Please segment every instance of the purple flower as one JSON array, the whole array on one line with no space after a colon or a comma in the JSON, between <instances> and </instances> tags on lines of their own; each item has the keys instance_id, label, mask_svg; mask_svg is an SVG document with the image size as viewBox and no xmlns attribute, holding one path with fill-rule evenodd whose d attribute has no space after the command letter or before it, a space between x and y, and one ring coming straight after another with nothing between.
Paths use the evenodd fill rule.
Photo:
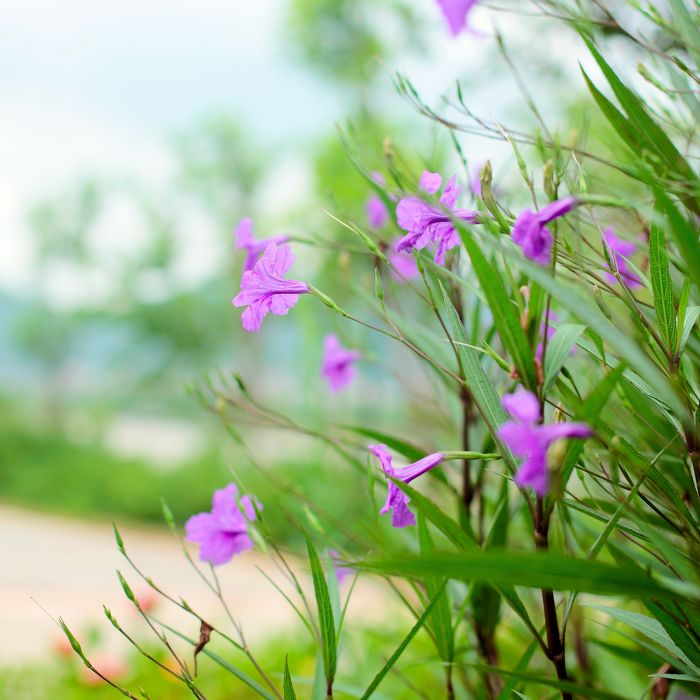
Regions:
<instances>
[{"instance_id":1,"label":"purple flower","mask_svg":"<svg viewBox=\"0 0 700 700\"><path fill-rule=\"evenodd\" d=\"M400 239L396 239L392 242L390 251L387 257L394 269L391 270L391 274L394 279L402 284L406 279L416 279L419 275L419 271L414 257L410 252L397 250Z\"/></svg>"},{"instance_id":2,"label":"purple flower","mask_svg":"<svg viewBox=\"0 0 700 700\"><path fill-rule=\"evenodd\" d=\"M404 197L398 203L396 211L398 225L408 233L397 244L397 251L401 252L412 248L421 249L432 243L437 243L435 263L444 264L445 252L460 244L460 239L452 221L452 216L471 223L479 222L477 213L470 210L454 208L461 189L454 175L448 182L439 200L440 207L434 206L415 196ZM424 171L420 179L420 188L430 195L437 192L443 179L439 174ZM450 211L451 216L446 213L445 209Z\"/></svg>"},{"instance_id":3,"label":"purple flower","mask_svg":"<svg viewBox=\"0 0 700 700\"><path fill-rule=\"evenodd\" d=\"M553 241L552 235L546 225L549 222L568 213L577 203L573 196L552 202L537 212L533 212L529 209L524 210L517 218L512 231L512 237L514 242L523 249L524 256L542 265L548 265L550 261L550 254Z\"/></svg>"},{"instance_id":4,"label":"purple flower","mask_svg":"<svg viewBox=\"0 0 700 700\"><path fill-rule=\"evenodd\" d=\"M241 319L244 330L255 332L259 330L263 319L270 312L276 315L285 315L297 303L299 294L309 293L309 286L301 281L284 279L283 275L289 270L295 259L288 245L279 246L273 242L267 247L262 257L252 269L243 273L240 291L232 301L235 306L249 306L242 313Z\"/></svg>"},{"instance_id":5,"label":"purple flower","mask_svg":"<svg viewBox=\"0 0 700 700\"><path fill-rule=\"evenodd\" d=\"M478 0L436 0L440 7L447 22L452 35L456 36L466 28L468 15L475 5L477 4Z\"/></svg>"},{"instance_id":6,"label":"purple flower","mask_svg":"<svg viewBox=\"0 0 700 700\"><path fill-rule=\"evenodd\" d=\"M328 383L331 392L338 392L347 386L353 379L355 375L354 363L360 359L361 355L359 351L348 350L342 347L336 335L331 334L326 336L324 340L324 355L322 366L321 375Z\"/></svg>"},{"instance_id":7,"label":"purple flower","mask_svg":"<svg viewBox=\"0 0 700 700\"><path fill-rule=\"evenodd\" d=\"M200 544L199 556L201 560L216 565L226 563L235 555L252 548L252 542L248 534L248 523L256 520L256 512L250 497L245 495L238 499L238 490L234 483L214 492L211 512L204 512L191 516L185 523L186 540Z\"/></svg>"},{"instance_id":8,"label":"purple flower","mask_svg":"<svg viewBox=\"0 0 700 700\"><path fill-rule=\"evenodd\" d=\"M383 470L386 474L405 483L409 483L442 462L444 458L443 453L433 453L413 463L401 468L393 468L392 463L392 458L385 444L369 445L368 448L379 460ZM408 506L410 500L391 480L388 484L388 493L386 501L380 512L385 515L390 509L392 512L392 525L398 529L416 524L415 516Z\"/></svg>"},{"instance_id":9,"label":"purple flower","mask_svg":"<svg viewBox=\"0 0 700 700\"><path fill-rule=\"evenodd\" d=\"M434 194L439 190L442 183L442 176L438 173L433 173L427 170L422 172L419 182L419 188L424 190L427 194Z\"/></svg>"},{"instance_id":10,"label":"purple flower","mask_svg":"<svg viewBox=\"0 0 700 700\"><path fill-rule=\"evenodd\" d=\"M236 247L239 249L247 249L247 255L243 269L244 272L252 269L257 261L260 255L267 247L272 242L279 244L285 243L289 237L285 235L280 235L259 241L254 238L253 233L253 223L252 219L246 217L241 220L236 228L235 233Z\"/></svg>"},{"instance_id":11,"label":"purple flower","mask_svg":"<svg viewBox=\"0 0 700 700\"><path fill-rule=\"evenodd\" d=\"M499 435L515 456L525 458L515 477L516 483L522 487L532 487L538 495L544 496L548 488L547 450L554 441L564 438L585 438L592 435L591 429L585 423L559 423L544 425L540 423L541 417L539 402L534 394L521 387L515 393L504 396L502 400L503 406L512 419L501 426L498 431Z\"/></svg>"},{"instance_id":12,"label":"purple flower","mask_svg":"<svg viewBox=\"0 0 700 700\"><path fill-rule=\"evenodd\" d=\"M383 200L376 194L371 194L366 205L366 214L369 225L373 228L381 228L387 223L389 216L388 210Z\"/></svg>"},{"instance_id":13,"label":"purple flower","mask_svg":"<svg viewBox=\"0 0 700 700\"><path fill-rule=\"evenodd\" d=\"M615 235L613 227L607 227L603 233L603 237L617 268L620 277L628 287L636 287L641 286L641 281L639 277L628 265L625 258L628 258L636 252L637 247L634 243L621 240ZM605 277L612 285L619 280L610 272L606 272Z\"/></svg>"}]
</instances>

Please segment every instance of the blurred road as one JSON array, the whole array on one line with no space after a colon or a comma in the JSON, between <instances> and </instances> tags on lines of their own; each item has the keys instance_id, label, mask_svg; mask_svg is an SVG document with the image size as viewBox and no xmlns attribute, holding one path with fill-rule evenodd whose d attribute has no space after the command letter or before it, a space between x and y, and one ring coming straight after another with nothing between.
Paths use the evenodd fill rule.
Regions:
<instances>
[{"instance_id":1,"label":"blurred road","mask_svg":"<svg viewBox=\"0 0 700 700\"><path fill-rule=\"evenodd\" d=\"M102 641L93 643L96 649L122 644L102 614L102 604L106 604L123 626L141 638L147 634L139 618L124 596L115 573L117 568L122 571L137 595L145 595L149 588L141 582L118 552L109 523L74 520L0 505L0 550L3 562L0 572L0 663L5 664L46 657L62 640L62 634L38 604L55 617L61 616L80 640L93 637L95 629L100 629ZM265 636L295 623L294 613L256 567L260 567L281 584L281 575L265 558L249 551L217 570L231 610L242 625L249 643L261 642ZM214 622L222 619L221 607L185 559L176 540L169 534L156 529L120 527L127 551L140 568L168 593L185 598L193 608ZM386 600L378 588L369 583L356 587L350 609L352 617L372 620L387 614ZM198 622L167 603L157 603L156 614L193 637L198 636Z\"/></svg>"}]
</instances>

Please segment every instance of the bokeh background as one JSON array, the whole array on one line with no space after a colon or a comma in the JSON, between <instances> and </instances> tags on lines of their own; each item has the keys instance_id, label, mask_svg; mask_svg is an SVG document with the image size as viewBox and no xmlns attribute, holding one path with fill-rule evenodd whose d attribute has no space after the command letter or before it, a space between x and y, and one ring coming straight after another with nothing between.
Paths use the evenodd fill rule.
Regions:
<instances>
[{"instance_id":1,"label":"bokeh background","mask_svg":"<svg viewBox=\"0 0 700 700\"><path fill-rule=\"evenodd\" d=\"M384 426L409 411L426 425L436 421L396 392L393 374L414 372L416 397L427 385L419 367L397 363L381 344L368 350L358 384L332 404L318 374L323 334L336 330L350 346L354 335L316 304L300 302L293 316L266 323L258 337L246 335L229 300L237 291L242 256L234 249L233 231L240 217L253 216L258 237L286 233L297 239L298 274L330 294L373 287L333 245L348 234L327 212L364 226L368 185L346 153L343 140L368 169L382 169L384 152L408 152L416 169L459 163L448 135L416 113L394 87L397 72L408 75L426 103L445 109L456 80L474 111L514 127L531 124L516 82L493 38L497 28L542 111L574 129L578 95L571 87L582 52L521 6L516 16L483 6L472 13L474 31L452 39L433 0L100 0L23 0L0 0L0 552L0 696L10 698L77 697L100 691L67 660L50 616L63 614L104 653L111 649L97 626L101 603L117 598L111 521L117 521L141 555L187 591L191 586L176 544L161 525L161 496L179 520L208 507L212 490L239 474L264 501L275 487L248 469L246 453L196 397L210 378L239 371L254 394L310 424L329 413L348 423L360 412ZM353 487L340 478L333 490L320 478L333 456L292 434L245 426L258 459L344 512L353 512ZM260 623L275 594L246 579L257 560L240 561L235 582L265 643L278 644L279 616ZM468 135L460 139L469 177L488 156L499 181L513 175L509 145ZM171 688L158 697L181 697ZM548 91L536 91L546 78Z\"/></svg>"}]
</instances>

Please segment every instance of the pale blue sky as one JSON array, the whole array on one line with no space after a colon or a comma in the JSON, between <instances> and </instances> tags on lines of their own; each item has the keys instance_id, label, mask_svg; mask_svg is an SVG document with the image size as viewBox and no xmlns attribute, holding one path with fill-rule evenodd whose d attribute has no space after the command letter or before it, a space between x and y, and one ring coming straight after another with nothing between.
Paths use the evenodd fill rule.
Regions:
<instances>
[{"instance_id":1,"label":"pale blue sky","mask_svg":"<svg viewBox=\"0 0 700 700\"><path fill-rule=\"evenodd\" d=\"M24 213L32 201L62 191L80 176L92 173L127 174L155 184L164 181L172 170L170 136L219 111L237 114L283 155L285 142L303 146L307 137L329 129L348 112L341 92L290 59L280 35L287 0L0 0L0 249L0 286L27 290L30 253ZM455 78L467 76L473 85L493 55L493 40L464 35L455 41L448 36L434 0L415 0L414 8L424 15L428 55L399 57L396 65L386 66L386 100L396 99L396 109L411 110L390 94L390 75L395 68L408 72L429 101L450 88ZM492 81L485 80L480 95L470 93L483 115L504 104ZM489 13L478 7L475 20L487 19ZM391 31L391 23L381 24L384 31Z\"/></svg>"}]
</instances>

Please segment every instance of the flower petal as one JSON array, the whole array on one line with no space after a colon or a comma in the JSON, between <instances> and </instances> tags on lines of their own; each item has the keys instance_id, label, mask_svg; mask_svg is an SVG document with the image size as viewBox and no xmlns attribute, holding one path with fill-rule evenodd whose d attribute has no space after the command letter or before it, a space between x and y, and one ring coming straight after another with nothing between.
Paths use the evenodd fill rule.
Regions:
<instances>
[{"instance_id":1,"label":"flower petal","mask_svg":"<svg viewBox=\"0 0 700 700\"><path fill-rule=\"evenodd\" d=\"M517 421L528 424L532 424L538 421L541 416L539 403L536 395L520 386L514 393L503 396L502 400L502 404L505 410Z\"/></svg>"},{"instance_id":2,"label":"flower petal","mask_svg":"<svg viewBox=\"0 0 700 700\"><path fill-rule=\"evenodd\" d=\"M419 184L419 188L424 190L427 194L435 194L439 189L442 182L442 177L439 173L435 173L425 170L424 170L420 177Z\"/></svg>"},{"instance_id":3,"label":"flower petal","mask_svg":"<svg viewBox=\"0 0 700 700\"><path fill-rule=\"evenodd\" d=\"M369 445L367 449L377 457L384 472L393 475L392 458L386 445L384 444L379 444L375 445Z\"/></svg>"},{"instance_id":4,"label":"flower petal","mask_svg":"<svg viewBox=\"0 0 700 700\"><path fill-rule=\"evenodd\" d=\"M537 212L537 218L543 223L547 223L568 213L576 206L577 200L573 197L567 197L562 199L552 202L541 209Z\"/></svg>"},{"instance_id":5,"label":"flower petal","mask_svg":"<svg viewBox=\"0 0 700 700\"><path fill-rule=\"evenodd\" d=\"M395 470L395 477L400 479L405 483L409 483L426 472L430 470L439 464L445 459L443 453L432 453L411 464Z\"/></svg>"},{"instance_id":6,"label":"flower petal","mask_svg":"<svg viewBox=\"0 0 700 700\"><path fill-rule=\"evenodd\" d=\"M526 457L537 447L538 439L536 428L530 425L508 421L500 426L498 430L498 435L504 442L514 455L518 457Z\"/></svg>"}]
</instances>

